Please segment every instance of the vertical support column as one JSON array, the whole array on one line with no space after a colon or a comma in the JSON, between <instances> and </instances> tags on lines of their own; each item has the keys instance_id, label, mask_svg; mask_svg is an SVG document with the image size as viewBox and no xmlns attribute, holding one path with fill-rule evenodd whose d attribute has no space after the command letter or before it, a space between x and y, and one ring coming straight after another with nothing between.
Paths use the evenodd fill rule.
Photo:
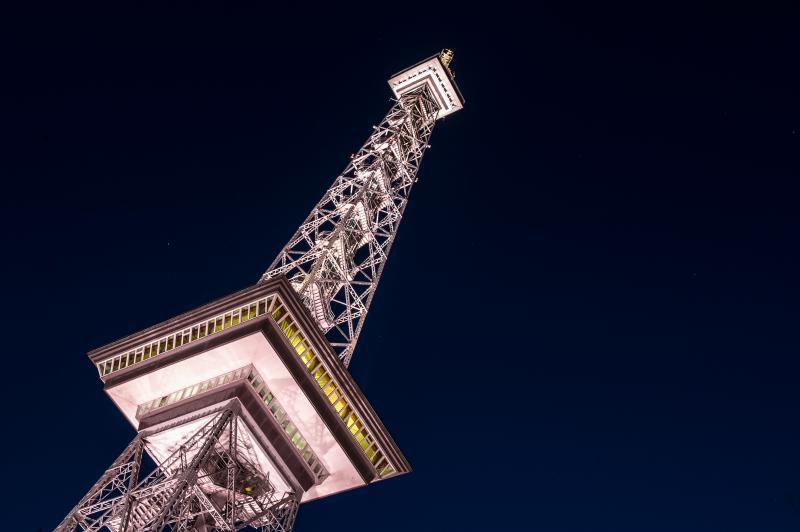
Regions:
<instances>
[{"instance_id":1,"label":"vertical support column","mask_svg":"<svg viewBox=\"0 0 800 532\"><path fill-rule=\"evenodd\" d=\"M164 505L151 529L161 531L165 524L169 518L182 519L186 510L184 500L188 489L195 484L200 466L206 461L211 450L233 415L233 410L225 409L220 416L211 432L206 438L200 450L185 469L177 481L177 485L174 489ZM180 511L175 512L176 508Z\"/></svg>"}]
</instances>

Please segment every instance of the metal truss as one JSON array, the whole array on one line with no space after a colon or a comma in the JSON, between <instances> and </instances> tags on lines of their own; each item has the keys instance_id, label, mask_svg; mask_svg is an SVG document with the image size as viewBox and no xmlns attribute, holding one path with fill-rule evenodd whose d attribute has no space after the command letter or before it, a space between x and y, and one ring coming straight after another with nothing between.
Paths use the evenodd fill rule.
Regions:
<instances>
[{"instance_id":1,"label":"metal truss","mask_svg":"<svg viewBox=\"0 0 800 532\"><path fill-rule=\"evenodd\" d=\"M139 433L125 450L55 530L59 532L74 531L94 532L99 531L128 532L185 531L202 532L221 531L232 532L244 529L256 529L266 532L291 532L300 501L294 493L278 493L265 475L259 471L251 452L249 439L239 431L240 421L238 403L232 402L216 414L148 475L140 479L143 452L148 449L148 432Z\"/></svg>"},{"instance_id":2,"label":"metal truss","mask_svg":"<svg viewBox=\"0 0 800 532\"><path fill-rule=\"evenodd\" d=\"M344 171L334 182L263 276L260 283L282 274L287 276L344 364L348 365L393 242L423 155L437 117L438 107L427 87L404 94L398 99L358 153L354 154Z\"/></svg>"}]
</instances>

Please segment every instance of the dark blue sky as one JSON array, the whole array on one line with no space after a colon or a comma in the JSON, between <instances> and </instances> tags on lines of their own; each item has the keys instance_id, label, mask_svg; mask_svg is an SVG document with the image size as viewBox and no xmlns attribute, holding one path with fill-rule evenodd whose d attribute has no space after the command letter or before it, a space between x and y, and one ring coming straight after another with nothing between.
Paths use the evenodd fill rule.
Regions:
<instances>
[{"instance_id":1,"label":"dark blue sky","mask_svg":"<svg viewBox=\"0 0 800 532\"><path fill-rule=\"evenodd\" d=\"M416 469L411 475L304 506L296 529L441 530L625 531L786 531L800 528L798 273L800 115L797 13L708 8L537 5L524 12L492 3L479 7L384 4L366 7L209 9L185 4L158 7L41 8L0 17L2 90L0 153L4 349L3 530L52 529L135 433L105 396L85 351L254 283L390 104L389 75L447 46L457 51L454 65L467 107L438 125L350 369Z\"/></svg>"}]
</instances>

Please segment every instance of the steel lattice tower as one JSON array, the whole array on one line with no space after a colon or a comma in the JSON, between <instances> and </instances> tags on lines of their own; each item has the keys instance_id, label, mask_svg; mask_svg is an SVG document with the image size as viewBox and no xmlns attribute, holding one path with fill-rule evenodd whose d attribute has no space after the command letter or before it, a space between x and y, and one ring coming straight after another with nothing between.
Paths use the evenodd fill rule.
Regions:
<instances>
[{"instance_id":1,"label":"steel lattice tower","mask_svg":"<svg viewBox=\"0 0 800 532\"><path fill-rule=\"evenodd\" d=\"M330 187L257 284L90 352L107 393L137 430L137 436L58 526L57 531L232 531L257 528L265 531L290 532L301 503L411 471L409 464L346 369L374 295L436 120L459 110L464 104L449 67L453 52L445 50L393 76L389 81L396 98L389 112ZM150 456L155 467L145 467L144 456Z\"/></svg>"}]
</instances>

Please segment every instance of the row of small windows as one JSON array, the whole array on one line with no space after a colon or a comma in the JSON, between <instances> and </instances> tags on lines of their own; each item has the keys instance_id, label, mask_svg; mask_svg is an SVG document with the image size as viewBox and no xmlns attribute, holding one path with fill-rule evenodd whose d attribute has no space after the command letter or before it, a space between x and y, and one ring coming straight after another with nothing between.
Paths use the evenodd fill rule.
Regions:
<instances>
[{"instance_id":1,"label":"row of small windows","mask_svg":"<svg viewBox=\"0 0 800 532\"><path fill-rule=\"evenodd\" d=\"M140 347L102 362L98 364L98 370L102 376L118 371L204 337L229 328L243 322L265 314L276 296L273 295L256 301L220 315L203 322Z\"/></svg>"},{"instance_id":2,"label":"row of small windows","mask_svg":"<svg viewBox=\"0 0 800 532\"><path fill-rule=\"evenodd\" d=\"M338 385L327 370L324 365L311 347L305 336L284 307L279 299L272 314L278 325L288 339L309 372L313 377L349 431L364 453L376 469L378 476L383 477L396 471L380 449L376 440L369 432L365 424L350 405Z\"/></svg>"},{"instance_id":3,"label":"row of small windows","mask_svg":"<svg viewBox=\"0 0 800 532\"><path fill-rule=\"evenodd\" d=\"M264 382L256 372L252 371L248 377L249 381L268 409L290 439L292 443L312 470L316 478L318 483L327 478L328 474L324 467L319 461L298 429L291 421L286 413L266 386Z\"/></svg>"},{"instance_id":4,"label":"row of small windows","mask_svg":"<svg viewBox=\"0 0 800 532\"><path fill-rule=\"evenodd\" d=\"M322 482L329 474L285 411L252 366L246 366L172 393L143 404L138 407L136 416L140 419L146 414L156 409L161 408L235 381L247 379L261 398L270 413L283 429L299 453L315 475L317 483Z\"/></svg>"}]
</instances>

